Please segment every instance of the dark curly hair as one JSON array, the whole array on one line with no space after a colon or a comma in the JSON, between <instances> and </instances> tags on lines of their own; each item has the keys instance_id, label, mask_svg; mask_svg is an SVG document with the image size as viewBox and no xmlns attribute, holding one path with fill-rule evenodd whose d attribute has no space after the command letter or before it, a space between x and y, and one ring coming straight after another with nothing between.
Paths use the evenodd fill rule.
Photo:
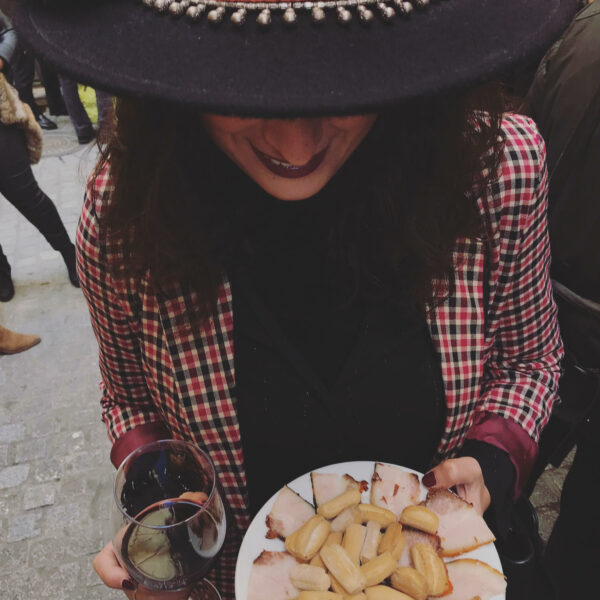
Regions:
<instances>
[{"instance_id":1,"label":"dark curly hair","mask_svg":"<svg viewBox=\"0 0 600 600\"><path fill-rule=\"evenodd\" d=\"M433 306L453 289L453 252L457 239L486 235L476 200L496 176L503 145L501 125L503 99L499 86L487 86L476 91L406 104L380 114L373 129L329 185L342 200L343 209L330 237L331 252L352 274L356 287L393 298L397 282L408 280L412 305L422 311L427 304ZM108 162L114 189L102 230L108 242L120 244L119 260L109 266L114 277L135 277L150 271L153 284L167 294L172 281L194 290L200 300L194 317L204 320L213 313L222 276L241 250L245 220L228 212L227 194L235 194L229 174L237 167L217 148L203 129L196 111L141 99L119 99L116 105L114 130L104 133L99 170Z\"/></svg>"}]
</instances>

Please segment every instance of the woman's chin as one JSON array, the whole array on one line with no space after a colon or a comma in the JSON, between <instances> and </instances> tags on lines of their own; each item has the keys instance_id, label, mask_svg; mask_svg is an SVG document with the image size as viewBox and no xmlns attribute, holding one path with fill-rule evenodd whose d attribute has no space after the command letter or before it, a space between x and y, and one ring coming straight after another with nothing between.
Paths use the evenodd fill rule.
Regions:
<instances>
[{"instance_id":1,"label":"woman's chin","mask_svg":"<svg viewBox=\"0 0 600 600\"><path fill-rule=\"evenodd\" d=\"M255 179L255 182L266 192L270 195L282 201L287 201L292 202L305 200L317 194L328 182L330 178L316 177L309 176L309 177L294 179L286 179L278 177L276 179L260 180Z\"/></svg>"}]
</instances>

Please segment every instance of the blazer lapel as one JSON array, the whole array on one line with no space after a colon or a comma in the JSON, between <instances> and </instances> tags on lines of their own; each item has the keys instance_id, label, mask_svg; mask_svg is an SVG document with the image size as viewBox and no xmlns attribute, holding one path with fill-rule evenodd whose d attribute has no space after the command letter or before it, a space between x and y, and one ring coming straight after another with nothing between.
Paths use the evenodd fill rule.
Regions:
<instances>
[{"instance_id":1,"label":"blazer lapel","mask_svg":"<svg viewBox=\"0 0 600 600\"><path fill-rule=\"evenodd\" d=\"M183 406L191 432L197 441L210 455L216 467L227 502L235 517L238 527L243 530L248 526L246 482L240 433L233 394L235 382L233 344L233 318L231 289L228 281L224 281L219 292L216 314L211 320L199 325L192 325L189 318L192 308L197 301L197 295L177 287L167 295L159 295L158 301L161 323L173 363L175 384L178 394L178 400Z\"/></svg>"}]
</instances>

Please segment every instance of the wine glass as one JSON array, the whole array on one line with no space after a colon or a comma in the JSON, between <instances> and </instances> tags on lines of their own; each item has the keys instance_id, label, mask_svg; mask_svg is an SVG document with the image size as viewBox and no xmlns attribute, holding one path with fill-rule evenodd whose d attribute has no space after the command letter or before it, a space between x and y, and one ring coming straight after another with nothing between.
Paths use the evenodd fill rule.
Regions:
<instances>
[{"instance_id":1,"label":"wine glass","mask_svg":"<svg viewBox=\"0 0 600 600\"><path fill-rule=\"evenodd\" d=\"M144 445L131 453L123 462L117 471L111 520L114 549L121 564L138 584L152 590L163 592L180 592L198 585L193 596L205 600L220 600L220 594L204 577L213 565L223 545L226 532L226 517L224 507L218 488L214 466L207 454L190 443L174 440L163 440Z\"/></svg>"}]
</instances>

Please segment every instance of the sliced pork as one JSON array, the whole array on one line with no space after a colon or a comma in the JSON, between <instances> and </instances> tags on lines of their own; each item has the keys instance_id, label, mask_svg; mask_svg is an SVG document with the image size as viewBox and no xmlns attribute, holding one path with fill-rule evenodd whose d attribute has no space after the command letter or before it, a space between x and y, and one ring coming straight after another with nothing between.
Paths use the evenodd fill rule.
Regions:
<instances>
[{"instance_id":1,"label":"sliced pork","mask_svg":"<svg viewBox=\"0 0 600 600\"><path fill-rule=\"evenodd\" d=\"M311 477L312 486L314 501L317 507L335 498L350 489L358 489L362 492L369 488L367 481L357 481L348 474L343 475L335 474L312 472Z\"/></svg>"},{"instance_id":2,"label":"sliced pork","mask_svg":"<svg viewBox=\"0 0 600 600\"><path fill-rule=\"evenodd\" d=\"M483 562L472 559L459 559L446 564L453 590L451 594L444 596L444 600L468 600L477 597L483 600L489 600L497 596L503 596L506 592L506 580L503 574Z\"/></svg>"},{"instance_id":3,"label":"sliced pork","mask_svg":"<svg viewBox=\"0 0 600 600\"><path fill-rule=\"evenodd\" d=\"M372 480L371 495L371 503L381 507L386 508L394 513L398 519L402 512L407 506L417 504L420 497L420 483L418 478L415 474L406 472L401 468L381 463L376 463Z\"/></svg>"},{"instance_id":4,"label":"sliced pork","mask_svg":"<svg viewBox=\"0 0 600 600\"><path fill-rule=\"evenodd\" d=\"M254 561L250 577L247 600L290 600L298 596L300 592L292 583L290 577L290 572L298 563L295 558L286 552L277 552L263 551L259 557Z\"/></svg>"},{"instance_id":5,"label":"sliced pork","mask_svg":"<svg viewBox=\"0 0 600 600\"><path fill-rule=\"evenodd\" d=\"M413 545L419 543L426 543L432 546L438 555L441 549L440 538L436 535L429 534L409 527L403 527L403 532L405 540L404 548L398 562L398 566L403 567L413 566L410 556L410 550Z\"/></svg>"},{"instance_id":6,"label":"sliced pork","mask_svg":"<svg viewBox=\"0 0 600 600\"><path fill-rule=\"evenodd\" d=\"M482 517L478 514L470 504L448 490L440 490L429 493L425 505L439 516L438 534L441 540L443 556L452 557L474 549L495 540L494 536Z\"/></svg>"},{"instance_id":7,"label":"sliced pork","mask_svg":"<svg viewBox=\"0 0 600 600\"><path fill-rule=\"evenodd\" d=\"M292 490L286 485L279 493L273 506L266 518L266 523L268 530L266 538L274 538L278 537L284 539L299 528L315 514L315 510L313 506Z\"/></svg>"}]
</instances>

